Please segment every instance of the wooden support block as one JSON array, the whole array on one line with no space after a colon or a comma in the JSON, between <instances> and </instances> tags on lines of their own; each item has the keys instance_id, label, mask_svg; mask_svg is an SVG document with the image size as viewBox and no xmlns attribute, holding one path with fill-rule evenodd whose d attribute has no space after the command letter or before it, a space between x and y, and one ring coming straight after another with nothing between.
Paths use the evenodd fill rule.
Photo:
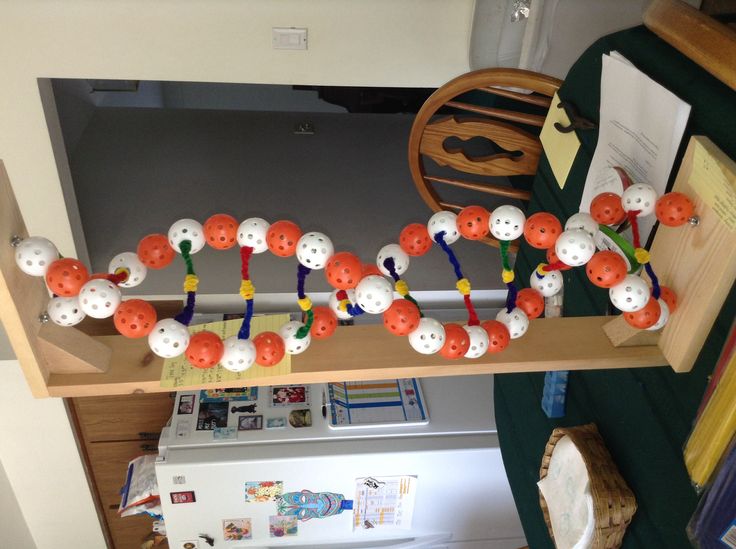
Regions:
<instances>
[{"instance_id":1,"label":"wooden support block","mask_svg":"<svg viewBox=\"0 0 736 549\"><path fill-rule=\"evenodd\" d=\"M74 328L65 328L49 322L42 327L38 334L38 340L46 360L48 371L52 373L97 373L107 371L109 367L112 351L107 345Z\"/></svg>"},{"instance_id":2,"label":"wooden support block","mask_svg":"<svg viewBox=\"0 0 736 549\"><path fill-rule=\"evenodd\" d=\"M616 347L627 347L649 345L657 345L660 337L660 331L650 331L637 329L629 325L625 320L621 314L604 325L603 329L611 342Z\"/></svg>"},{"instance_id":3,"label":"wooden support block","mask_svg":"<svg viewBox=\"0 0 736 549\"><path fill-rule=\"evenodd\" d=\"M704 136L693 136L690 141L672 190L687 194L693 201L699 222L697 226L686 225L674 228L660 225L651 248L651 262L661 284L672 288L678 296L678 307L662 331L659 346L670 365L677 373L690 371L736 278L736 164Z\"/></svg>"},{"instance_id":4,"label":"wooden support block","mask_svg":"<svg viewBox=\"0 0 736 549\"><path fill-rule=\"evenodd\" d=\"M83 334L63 331L62 327L43 326L38 317L45 311L49 296L43 278L29 276L22 272L15 263L14 249L9 243L14 235L24 238L29 236L18 207L4 165L0 160L0 318L34 397L49 396L47 382L52 371L66 371L89 372L91 364L101 365L104 361L105 353L92 338ZM90 361L87 353L83 359L74 356L74 349L82 349L86 346L100 351L100 356ZM42 342L38 334L43 330L48 339ZM70 337L70 344L66 345L62 340ZM53 358L53 367L49 362L49 358ZM73 350L69 352L60 351L63 349Z\"/></svg>"}]
</instances>

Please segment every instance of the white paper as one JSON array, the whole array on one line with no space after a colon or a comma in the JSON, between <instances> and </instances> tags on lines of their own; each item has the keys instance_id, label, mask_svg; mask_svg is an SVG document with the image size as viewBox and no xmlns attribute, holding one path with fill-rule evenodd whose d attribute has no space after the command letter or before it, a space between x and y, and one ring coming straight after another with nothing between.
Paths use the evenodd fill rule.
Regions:
<instances>
[{"instance_id":1,"label":"white paper","mask_svg":"<svg viewBox=\"0 0 736 549\"><path fill-rule=\"evenodd\" d=\"M623 190L619 179L611 176L610 167L619 166L625 169L634 183L646 183L653 186L659 194L663 194L680 144L691 109L690 105L683 101L635 67L618 52L614 51L609 55L603 55L602 63L600 119L598 143L588 172L580 205L580 211L589 212L590 201L598 194L606 191L621 194ZM655 215L639 218L639 226L643 242L647 239L656 220Z\"/></svg>"}]
</instances>

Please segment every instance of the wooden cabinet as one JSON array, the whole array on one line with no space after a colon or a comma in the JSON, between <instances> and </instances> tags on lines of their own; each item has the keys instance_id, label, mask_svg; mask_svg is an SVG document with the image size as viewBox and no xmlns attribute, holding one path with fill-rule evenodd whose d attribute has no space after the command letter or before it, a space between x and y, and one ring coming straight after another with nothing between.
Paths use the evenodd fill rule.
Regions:
<instances>
[{"instance_id":1,"label":"wooden cabinet","mask_svg":"<svg viewBox=\"0 0 736 549\"><path fill-rule=\"evenodd\" d=\"M73 398L67 400L84 459L93 493L108 544L111 549L138 549L152 530L152 519L146 516L119 517L117 511L120 500L120 490L124 483L129 461L140 455L157 453L159 434L172 415L174 393L157 393L153 394ZM159 548L168 546L159 544Z\"/></svg>"}]
</instances>

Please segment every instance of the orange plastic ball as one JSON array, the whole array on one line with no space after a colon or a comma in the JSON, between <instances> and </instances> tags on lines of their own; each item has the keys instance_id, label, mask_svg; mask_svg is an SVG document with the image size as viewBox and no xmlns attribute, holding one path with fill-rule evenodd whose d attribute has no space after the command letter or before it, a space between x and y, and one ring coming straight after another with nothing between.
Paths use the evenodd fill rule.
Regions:
<instances>
[{"instance_id":1,"label":"orange plastic ball","mask_svg":"<svg viewBox=\"0 0 736 549\"><path fill-rule=\"evenodd\" d=\"M472 240L478 240L489 234L489 224L490 212L481 206L469 206L462 209L457 216L457 226L459 231L464 238Z\"/></svg>"},{"instance_id":2,"label":"orange plastic ball","mask_svg":"<svg viewBox=\"0 0 736 549\"><path fill-rule=\"evenodd\" d=\"M657 200L655 207L655 213L658 220L664 225L673 227L680 226L686 223L693 214L694 208L693 204L687 196L678 192L671 192L665 194Z\"/></svg>"},{"instance_id":3,"label":"orange plastic ball","mask_svg":"<svg viewBox=\"0 0 736 549\"><path fill-rule=\"evenodd\" d=\"M196 368L205 369L214 367L220 360L224 353L224 346L223 342L218 335L212 332L205 330L192 335L188 346L185 352L186 357L191 364Z\"/></svg>"},{"instance_id":4,"label":"orange plastic ball","mask_svg":"<svg viewBox=\"0 0 736 549\"><path fill-rule=\"evenodd\" d=\"M621 201L621 196L617 194L608 192L604 192L596 196L592 201L590 205L590 213L594 220L600 224L609 225L616 225L620 223L627 217Z\"/></svg>"},{"instance_id":5,"label":"orange plastic ball","mask_svg":"<svg viewBox=\"0 0 736 549\"><path fill-rule=\"evenodd\" d=\"M528 217L524 226L524 236L527 242L533 247L539 249L546 249L553 248L557 239L562 231L562 226L559 220L552 214L545 212L539 212Z\"/></svg>"},{"instance_id":6,"label":"orange plastic ball","mask_svg":"<svg viewBox=\"0 0 736 549\"><path fill-rule=\"evenodd\" d=\"M150 269L160 269L164 268L170 264L176 255L175 250L170 246L167 236L162 234L149 234L140 241L137 248L137 254L139 259Z\"/></svg>"},{"instance_id":7,"label":"orange plastic ball","mask_svg":"<svg viewBox=\"0 0 736 549\"><path fill-rule=\"evenodd\" d=\"M560 263L559 257L557 255L554 247L552 247L547 249L546 254L547 263L551 265L553 264L557 264L556 270L560 271L564 271L572 269L573 267L566 264Z\"/></svg>"},{"instance_id":8,"label":"orange plastic ball","mask_svg":"<svg viewBox=\"0 0 736 549\"><path fill-rule=\"evenodd\" d=\"M269 331L258 333L252 340L256 348L256 362L262 366L273 366L281 361L285 354L285 345L283 340L279 334Z\"/></svg>"},{"instance_id":9,"label":"orange plastic ball","mask_svg":"<svg viewBox=\"0 0 736 549\"><path fill-rule=\"evenodd\" d=\"M623 313L625 321L632 326L639 329L646 329L654 325L660 317L661 312L661 308L658 300L651 297L650 299L644 307L636 311Z\"/></svg>"},{"instance_id":10,"label":"orange plastic ball","mask_svg":"<svg viewBox=\"0 0 736 549\"><path fill-rule=\"evenodd\" d=\"M316 339L324 339L329 337L334 333L338 325L336 314L328 307L324 306L317 306L312 308L314 316L313 322L310 331L311 336Z\"/></svg>"},{"instance_id":11,"label":"orange plastic ball","mask_svg":"<svg viewBox=\"0 0 736 549\"><path fill-rule=\"evenodd\" d=\"M421 256L427 253L432 248L432 240L425 225L417 223L413 223L406 226L401 232L399 238L399 244L404 251L411 256Z\"/></svg>"},{"instance_id":12,"label":"orange plastic ball","mask_svg":"<svg viewBox=\"0 0 736 549\"><path fill-rule=\"evenodd\" d=\"M295 254L298 240L302 236L302 232L298 225L288 220L281 220L270 225L267 235L267 245L271 252L280 257L289 257Z\"/></svg>"},{"instance_id":13,"label":"orange plastic ball","mask_svg":"<svg viewBox=\"0 0 736 549\"><path fill-rule=\"evenodd\" d=\"M667 304L670 315L676 310L677 306L677 295L673 290L668 287L664 286L660 286L660 298Z\"/></svg>"},{"instance_id":14,"label":"orange plastic ball","mask_svg":"<svg viewBox=\"0 0 736 549\"><path fill-rule=\"evenodd\" d=\"M595 285L602 288L610 288L623 281L627 274L627 264L623 257L617 253L612 251L601 251L594 254L585 267L586 273L590 281Z\"/></svg>"},{"instance_id":15,"label":"orange plastic ball","mask_svg":"<svg viewBox=\"0 0 736 549\"><path fill-rule=\"evenodd\" d=\"M203 227L206 242L212 247L219 250L223 250L231 248L236 244L237 232L239 225L235 218L227 214L215 214L206 220Z\"/></svg>"},{"instance_id":16,"label":"orange plastic ball","mask_svg":"<svg viewBox=\"0 0 736 549\"><path fill-rule=\"evenodd\" d=\"M124 336L130 338L139 338L147 336L153 329L157 319L157 314L155 309L151 304L144 300L140 299L132 299L123 302L118 308L114 315L114 324L119 333Z\"/></svg>"},{"instance_id":17,"label":"orange plastic ball","mask_svg":"<svg viewBox=\"0 0 736 549\"><path fill-rule=\"evenodd\" d=\"M544 312L545 306L544 298L540 292L532 288L524 288L517 293L516 304L527 316L531 320L539 317Z\"/></svg>"},{"instance_id":18,"label":"orange plastic ball","mask_svg":"<svg viewBox=\"0 0 736 549\"><path fill-rule=\"evenodd\" d=\"M389 308L383 314L383 322L386 329L393 334L399 336L406 336L417 328L421 317L418 307L410 301L405 299L396 299Z\"/></svg>"},{"instance_id":19,"label":"orange plastic ball","mask_svg":"<svg viewBox=\"0 0 736 549\"><path fill-rule=\"evenodd\" d=\"M365 276L374 275L383 276L383 274L380 270L376 264L372 263L362 264L361 275L361 279L367 277Z\"/></svg>"},{"instance_id":20,"label":"orange plastic ball","mask_svg":"<svg viewBox=\"0 0 736 549\"><path fill-rule=\"evenodd\" d=\"M481 323L481 327L488 333L489 339L488 353L495 353L503 351L508 345L510 341L510 335L507 327L501 322L494 320L488 320Z\"/></svg>"},{"instance_id":21,"label":"orange plastic ball","mask_svg":"<svg viewBox=\"0 0 736 549\"><path fill-rule=\"evenodd\" d=\"M440 355L446 358L454 360L464 357L468 350L470 345L470 339L468 333L460 325L453 323L444 323L445 335L445 342L443 346L439 351Z\"/></svg>"},{"instance_id":22,"label":"orange plastic ball","mask_svg":"<svg viewBox=\"0 0 736 549\"><path fill-rule=\"evenodd\" d=\"M76 259L70 258L63 258L52 262L49 266L45 278L48 289L53 293L59 296L70 297L78 295L82 287L90 278L89 272L82 262Z\"/></svg>"},{"instance_id":23,"label":"orange plastic ball","mask_svg":"<svg viewBox=\"0 0 736 549\"><path fill-rule=\"evenodd\" d=\"M331 256L328 260L325 266L325 276L329 284L335 288L345 290L354 288L360 281L363 277L362 271L363 267L361 260L355 255L349 252L338 252Z\"/></svg>"}]
</instances>

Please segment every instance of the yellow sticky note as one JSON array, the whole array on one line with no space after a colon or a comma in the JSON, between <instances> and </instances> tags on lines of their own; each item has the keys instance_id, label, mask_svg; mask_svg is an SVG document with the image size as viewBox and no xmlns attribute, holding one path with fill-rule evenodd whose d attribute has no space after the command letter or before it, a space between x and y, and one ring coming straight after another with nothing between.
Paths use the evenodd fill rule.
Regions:
<instances>
[{"instance_id":1,"label":"yellow sticky note","mask_svg":"<svg viewBox=\"0 0 736 549\"><path fill-rule=\"evenodd\" d=\"M692 174L689 181L700 197L720 218L723 223L732 231L736 230L736 178L734 168L734 162L729 158L709 140L699 137L693 137L693 143Z\"/></svg>"},{"instance_id":2,"label":"yellow sticky note","mask_svg":"<svg viewBox=\"0 0 736 549\"><path fill-rule=\"evenodd\" d=\"M580 145L580 141L574 131L564 134L555 128L554 124L558 122L566 127L572 123L563 109L556 106L560 103L559 96L555 93L540 135L540 139L556 180L560 188L563 189Z\"/></svg>"},{"instance_id":3,"label":"yellow sticky note","mask_svg":"<svg viewBox=\"0 0 736 549\"><path fill-rule=\"evenodd\" d=\"M161 379L161 387L172 388L198 387L226 382L246 380L271 376L279 376L291 373L290 355L286 354L280 362L272 367L265 367L255 364L249 369L243 372L232 372L224 368L219 364L213 368L205 369L193 368L184 355L171 359L166 359L163 365ZM242 319L237 319L226 321L208 323L190 327L189 331L193 334L203 330L209 330L220 336L223 340L238 333L242 323ZM251 323L251 338L264 330L277 332L280 327L289 320L289 314L254 316Z\"/></svg>"}]
</instances>

